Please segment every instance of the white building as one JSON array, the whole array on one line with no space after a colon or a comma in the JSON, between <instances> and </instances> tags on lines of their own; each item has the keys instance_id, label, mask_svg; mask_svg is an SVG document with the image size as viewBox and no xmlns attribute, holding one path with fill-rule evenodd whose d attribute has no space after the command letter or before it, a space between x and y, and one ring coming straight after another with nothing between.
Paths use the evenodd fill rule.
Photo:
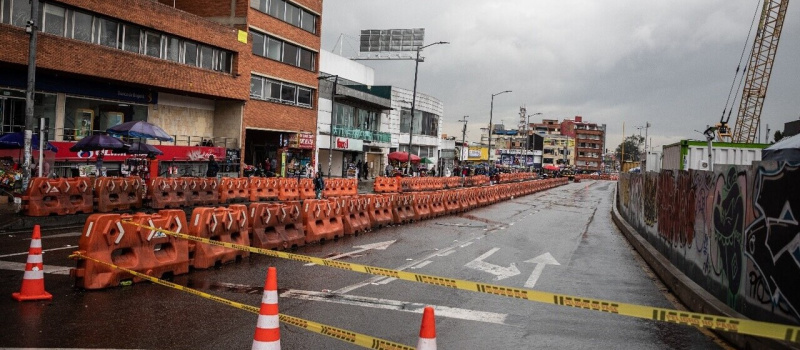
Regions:
<instances>
[{"instance_id":1,"label":"white building","mask_svg":"<svg viewBox=\"0 0 800 350\"><path fill-rule=\"evenodd\" d=\"M413 122L413 132L411 153L431 160L434 166L438 161L438 149L441 136L441 121L444 111L443 102L431 96L418 91L416 95L415 114ZM391 86L391 99L392 109L389 115L389 127L388 131L391 135L391 151L408 152L409 138L409 133L411 126L411 104L413 91Z\"/></svg>"},{"instance_id":2,"label":"white building","mask_svg":"<svg viewBox=\"0 0 800 350\"><path fill-rule=\"evenodd\" d=\"M389 130L389 120L387 112L391 107L390 98L390 88L374 86L374 70L362 64L326 51L320 51L320 81L319 92L316 153L317 163L325 175L330 174L335 177L352 177L355 173L355 166L359 161L367 163L369 178L381 174L390 146L391 136L385 130ZM331 99L334 83L336 84L335 104Z\"/></svg>"}]
</instances>

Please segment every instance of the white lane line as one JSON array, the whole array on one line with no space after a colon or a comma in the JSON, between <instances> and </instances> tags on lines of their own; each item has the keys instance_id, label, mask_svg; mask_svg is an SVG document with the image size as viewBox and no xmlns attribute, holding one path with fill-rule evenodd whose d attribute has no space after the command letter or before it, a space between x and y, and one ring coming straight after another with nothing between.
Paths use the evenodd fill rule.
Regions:
<instances>
[{"instance_id":1,"label":"white lane line","mask_svg":"<svg viewBox=\"0 0 800 350\"><path fill-rule=\"evenodd\" d=\"M12 262L4 261L0 261L0 270L6 270L25 271L26 263ZM56 266L48 265L44 265L44 273L63 275L69 275L70 267Z\"/></svg>"},{"instance_id":2,"label":"white lane line","mask_svg":"<svg viewBox=\"0 0 800 350\"><path fill-rule=\"evenodd\" d=\"M397 280L397 278L389 277L384 277L384 278L380 280L373 283L371 284L376 285L385 285L393 281Z\"/></svg>"},{"instance_id":3,"label":"white lane line","mask_svg":"<svg viewBox=\"0 0 800 350\"><path fill-rule=\"evenodd\" d=\"M71 232L67 233L59 234L43 236L42 239L56 238L69 237L76 237L81 235L83 233L79 232Z\"/></svg>"},{"instance_id":4,"label":"white lane line","mask_svg":"<svg viewBox=\"0 0 800 350\"><path fill-rule=\"evenodd\" d=\"M65 247L55 248L43 250L42 253L46 252L60 250L69 249L73 249L78 250L77 246L67 246ZM0 258L10 257L15 256L26 255L30 253L26 251L26 252L17 253L2 255L0 255Z\"/></svg>"},{"instance_id":5,"label":"white lane line","mask_svg":"<svg viewBox=\"0 0 800 350\"><path fill-rule=\"evenodd\" d=\"M462 248L466 247L472 244L474 242L468 242L462 245L459 246Z\"/></svg>"},{"instance_id":6,"label":"white lane line","mask_svg":"<svg viewBox=\"0 0 800 350\"><path fill-rule=\"evenodd\" d=\"M290 289L280 294L280 297L304 300L326 302L349 305L391 310L421 314L426 304L416 303L385 299L348 295L335 293L295 290ZM507 314L479 311L443 306L433 305L437 317L444 317L464 320L498 324L505 325Z\"/></svg>"},{"instance_id":7,"label":"white lane line","mask_svg":"<svg viewBox=\"0 0 800 350\"><path fill-rule=\"evenodd\" d=\"M436 256L441 257L445 257L449 255L450 255L456 251L454 250L450 250L443 252L436 255Z\"/></svg>"},{"instance_id":8,"label":"white lane line","mask_svg":"<svg viewBox=\"0 0 800 350\"><path fill-rule=\"evenodd\" d=\"M416 265L411 267L411 269L416 269L421 268L428 265L429 264L433 262L429 260L426 260Z\"/></svg>"}]
</instances>

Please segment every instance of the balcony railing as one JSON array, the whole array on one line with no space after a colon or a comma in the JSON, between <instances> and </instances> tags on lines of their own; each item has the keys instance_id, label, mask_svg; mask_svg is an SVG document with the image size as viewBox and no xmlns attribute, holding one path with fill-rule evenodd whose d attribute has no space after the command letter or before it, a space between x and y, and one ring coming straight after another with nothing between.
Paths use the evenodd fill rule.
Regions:
<instances>
[{"instance_id":1,"label":"balcony railing","mask_svg":"<svg viewBox=\"0 0 800 350\"><path fill-rule=\"evenodd\" d=\"M368 141L386 143L391 143L391 134L387 133L353 128L351 127L336 125L332 125L332 134L335 136L344 137L363 140Z\"/></svg>"}]
</instances>

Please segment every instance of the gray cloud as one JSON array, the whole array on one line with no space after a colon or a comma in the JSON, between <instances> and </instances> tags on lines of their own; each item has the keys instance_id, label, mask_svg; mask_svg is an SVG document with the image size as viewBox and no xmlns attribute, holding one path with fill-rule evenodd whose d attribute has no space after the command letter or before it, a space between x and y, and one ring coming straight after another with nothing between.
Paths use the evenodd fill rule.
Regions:
<instances>
[{"instance_id":1,"label":"gray cloud","mask_svg":"<svg viewBox=\"0 0 800 350\"><path fill-rule=\"evenodd\" d=\"M360 29L426 28L426 42L449 41L451 45L430 47L424 51L426 61L420 64L418 90L441 99L445 103L444 133L460 136L460 124L455 121L466 115L470 116L469 139L478 140L479 128L488 125L490 94L505 90L515 91L495 98L494 121L517 125L519 106L527 106L529 113L542 112L546 118L561 119L581 115L589 121L607 124L609 128L608 148L614 148L621 140L623 120L626 125L626 134L639 133L634 127L651 122L650 134L656 145L702 136L694 132L719 121L752 17L761 0L651 1L618 0L588 1L584 0L534 1L421 0L387 1L328 0L324 2L322 44L324 50L342 49L344 56L355 56L358 44L357 39ZM800 6L789 7L761 121L775 130L800 116L800 67L795 59L800 51ZM395 85L410 89L413 85L414 61L360 61L376 69L376 83ZM342 45L336 46L341 34L345 35Z\"/></svg>"}]
</instances>

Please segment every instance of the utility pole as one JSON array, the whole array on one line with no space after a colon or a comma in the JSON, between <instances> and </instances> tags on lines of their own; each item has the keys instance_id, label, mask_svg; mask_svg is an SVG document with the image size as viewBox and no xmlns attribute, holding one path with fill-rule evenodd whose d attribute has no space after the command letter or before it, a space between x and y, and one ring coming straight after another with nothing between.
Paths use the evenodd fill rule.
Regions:
<instances>
[{"instance_id":1,"label":"utility pole","mask_svg":"<svg viewBox=\"0 0 800 350\"><path fill-rule=\"evenodd\" d=\"M23 152L23 171L22 188L24 192L27 188L31 177L31 163L32 153L31 149L32 145L32 131L34 127L34 109L35 87L36 59L37 35L38 27L37 23L39 2L38 0L31 0L31 17L26 26L26 32L30 35L27 79L25 121ZM40 152L44 151L40 148Z\"/></svg>"},{"instance_id":2,"label":"utility pole","mask_svg":"<svg viewBox=\"0 0 800 350\"><path fill-rule=\"evenodd\" d=\"M645 131L645 141L644 139L645 145L645 156L642 168L642 172L646 174L647 168L647 161L649 153L648 142L647 144L648 134L648 130L650 126L651 126L649 122L646 122Z\"/></svg>"},{"instance_id":3,"label":"utility pole","mask_svg":"<svg viewBox=\"0 0 800 350\"><path fill-rule=\"evenodd\" d=\"M469 116L464 116L463 120L458 120L458 122L463 122L462 136L461 151L461 155L460 153L459 158L461 160L462 166L465 160L463 156L464 152L463 152L465 145L465 136L467 129L467 125Z\"/></svg>"}]
</instances>

